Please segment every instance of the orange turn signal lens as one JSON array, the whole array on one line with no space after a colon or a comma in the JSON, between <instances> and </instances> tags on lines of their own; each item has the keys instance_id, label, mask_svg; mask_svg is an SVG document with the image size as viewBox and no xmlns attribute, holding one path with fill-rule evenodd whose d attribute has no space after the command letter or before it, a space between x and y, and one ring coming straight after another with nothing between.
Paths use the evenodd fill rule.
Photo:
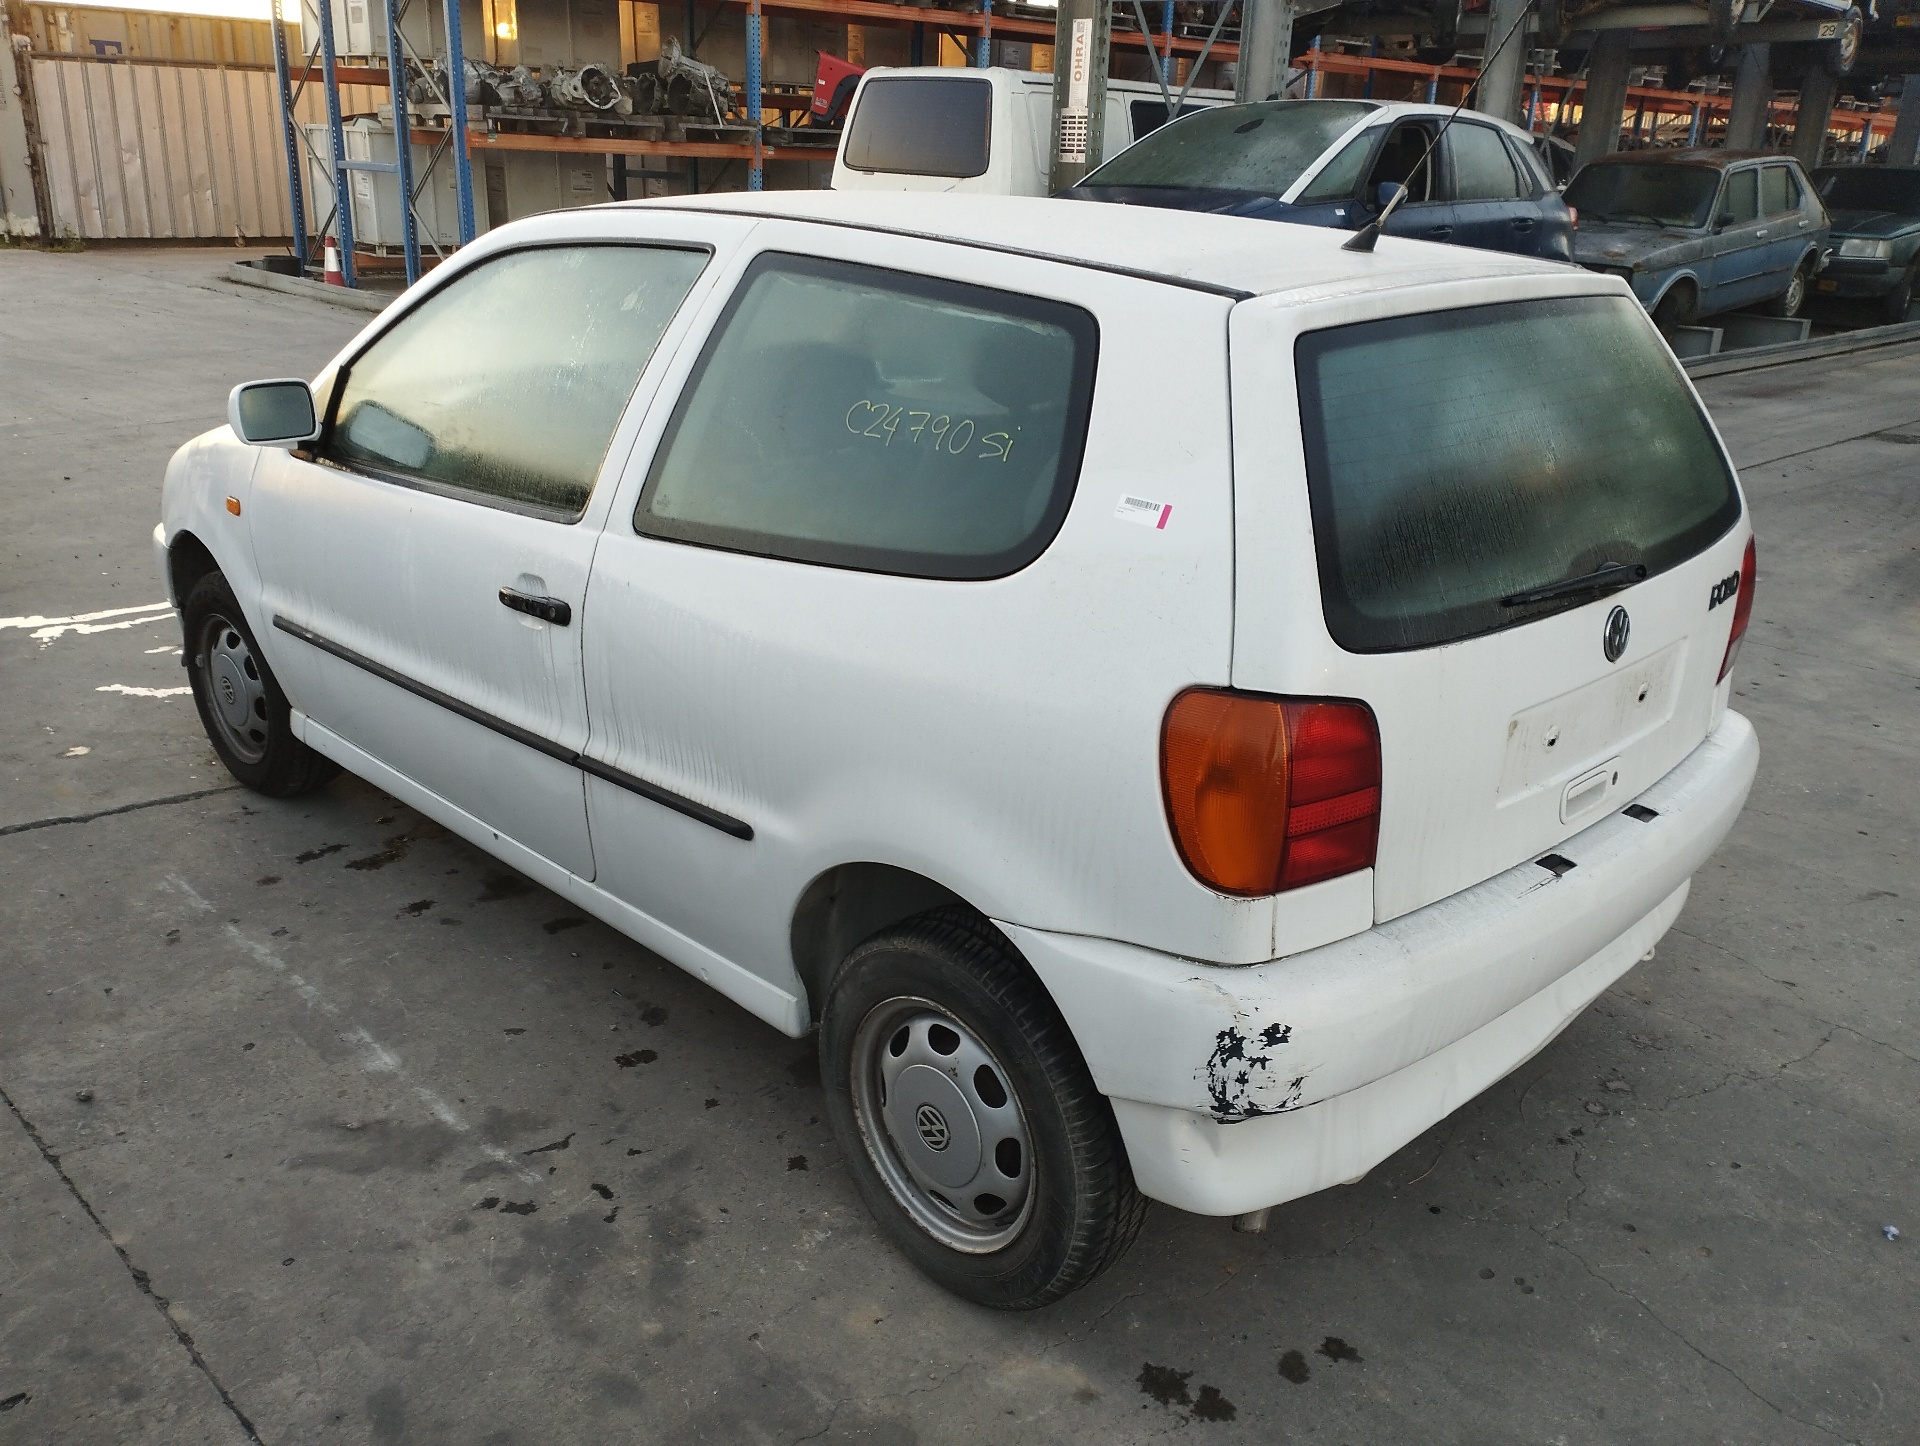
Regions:
<instances>
[{"instance_id":1,"label":"orange turn signal lens","mask_svg":"<svg viewBox=\"0 0 1920 1446\"><path fill-rule=\"evenodd\" d=\"M241 515L242 507L239 499L233 496L228 496L225 502L226 510L232 515L237 516Z\"/></svg>"},{"instance_id":2,"label":"orange turn signal lens","mask_svg":"<svg viewBox=\"0 0 1920 1446\"><path fill-rule=\"evenodd\" d=\"M1271 894L1373 866L1377 846L1381 772L1378 729L1370 709L1361 703L1268 697L1206 688L1185 691L1170 704L1162 729L1162 776L1168 818L1183 861L1199 880L1222 892L1246 897Z\"/></svg>"}]
</instances>

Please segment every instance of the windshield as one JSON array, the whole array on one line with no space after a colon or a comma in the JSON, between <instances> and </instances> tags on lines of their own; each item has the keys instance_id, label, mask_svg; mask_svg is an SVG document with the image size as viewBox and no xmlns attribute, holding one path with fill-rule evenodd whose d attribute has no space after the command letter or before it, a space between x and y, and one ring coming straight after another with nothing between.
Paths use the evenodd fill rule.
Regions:
<instances>
[{"instance_id":1,"label":"windshield","mask_svg":"<svg viewBox=\"0 0 1920 1446\"><path fill-rule=\"evenodd\" d=\"M1815 187L1822 201L1831 210L1886 211L1909 215L1920 215L1920 171L1885 171L1863 166L1818 170L1814 177Z\"/></svg>"},{"instance_id":2,"label":"windshield","mask_svg":"<svg viewBox=\"0 0 1920 1446\"><path fill-rule=\"evenodd\" d=\"M1283 101L1215 108L1190 114L1150 134L1090 174L1079 184L1090 187L1190 188L1240 191L1278 197L1293 185L1341 135L1376 108L1371 103L1341 101Z\"/></svg>"},{"instance_id":3,"label":"windshield","mask_svg":"<svg viewBox=\"0 0 1920 1446\"><path fill-rule=\"evenodd\" d=\"M1706 227L1720 177L1716 169L1674 165L1594 164L1582 169L1565 193L1565 201L1579 212L1584 221L1694 228Z\"/></svg>"},{"instance_id":4,"label":"windshield","mask_svg":"<svg viewBox=\"0 0 1920 1446\"><path fill-rule=\"evenodd\" d=\"M1490 305L1348 325L1301 336L1295 355L1326 621L1334 641L1354 652L1392 651L1443 644L1525 623L1591 601L1591 592L1521 601L1522 595L1617 564L1656 574L1693 556L1734 524L1741 506L1727 462L1677 367L1637 303L1625 297L1585 296Z\"/></svg>"}]
</instances>

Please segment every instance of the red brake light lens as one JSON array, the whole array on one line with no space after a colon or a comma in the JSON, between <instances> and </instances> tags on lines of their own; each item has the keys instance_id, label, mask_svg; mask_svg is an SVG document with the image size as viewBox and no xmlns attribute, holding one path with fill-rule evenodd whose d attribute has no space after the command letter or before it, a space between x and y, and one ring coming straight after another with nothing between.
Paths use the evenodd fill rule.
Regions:
<instances>
[{"instance_id":1,"label":"red brake light lens","mask_svg":"<svg viewBox=\"0 0 1920 1446\"><path fill-rule=\"evenodd\" d=\"M1162 777L1169 822L1184 861L1197 878L1221 892L1245 896L1268 895L1370 867L1375 861L1379 816L1381 769L1378 729L1370 709L1359 703L1263 697L1216 689L1194 689L1177 696L1167 711L1162 736Z\"/></svg>"},{"instance_id":2,"label":"red brake light lens","mask_svg":"<svg viewBox=\"0 0 1920 1446\"><path fill-rule=\"evenodd\" d=\"M1724 680L1731 670L1750 621L1757 578L1757 563L1755 542L1751 537L1746 546L1740 570L1738 590L1729 640L1717 680Z\"/></svg>"}]
</instances>

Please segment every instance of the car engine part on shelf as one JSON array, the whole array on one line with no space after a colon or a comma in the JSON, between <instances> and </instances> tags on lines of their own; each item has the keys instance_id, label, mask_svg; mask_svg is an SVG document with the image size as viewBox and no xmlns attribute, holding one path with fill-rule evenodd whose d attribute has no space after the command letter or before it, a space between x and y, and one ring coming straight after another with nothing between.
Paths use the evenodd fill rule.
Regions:
<instances>
[{"instance_id":1,"label":"car engine part on shelf","mask_svg":"<svg viewBox=\"0 0 1920 1446\"><path fill-rule=\"evenodd\" d=\"M666 38L660 58L652 64L639 63L629 66L627 81L635 113L668 115L710 117L716 123L722 122L734 104L734 93L728 77L714 67L685 56L676 37Z\"/></svg>"},{"instance_id":2,"label":"car engine part on shelf","mask_svg":"<svg viewBox=\"0 0 1920 1446\"><path fill-rule=\"evenodd\" d=\"M622 109L627 99L619 82L614 75L604 67L590 63L575 70L557 69L546 86L553 106L600 111Z\"/></svg>"}]
</instances>

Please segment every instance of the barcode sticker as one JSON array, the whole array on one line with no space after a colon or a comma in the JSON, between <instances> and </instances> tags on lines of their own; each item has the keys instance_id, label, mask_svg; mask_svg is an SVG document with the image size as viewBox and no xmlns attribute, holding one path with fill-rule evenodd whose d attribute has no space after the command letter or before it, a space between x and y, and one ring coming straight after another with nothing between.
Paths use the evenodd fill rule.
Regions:
<instances>
[{"instance_id":1,"label":"barcode sticker","mask_svg":"<svg viewBox=\"0 0 1920 1446\"><path fill-rule=\"evenodd\" d=\"M1170 504L1152 501L1129 495L1122 495L1114 513L1117 518L1159 530L1166 530L1172 509Z\"/></svg>"}]
</instances>

